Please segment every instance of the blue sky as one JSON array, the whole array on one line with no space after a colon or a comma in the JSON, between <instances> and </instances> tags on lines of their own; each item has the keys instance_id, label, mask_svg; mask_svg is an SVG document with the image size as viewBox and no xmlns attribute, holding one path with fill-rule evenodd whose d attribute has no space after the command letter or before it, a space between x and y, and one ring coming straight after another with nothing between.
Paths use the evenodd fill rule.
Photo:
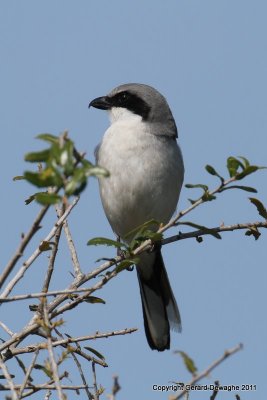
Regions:
<instances>
[{"instance_id":1,"label":"blue sky","mask_svg":"<svg viewBox=\"0 0 267 400\"><path fill-rule=\"evenodd\" d=\"M207 162L226 175L225 162L229 155L246 157L254 164L267 165L266 148L267 115L266 111L267 35L266 16L267 6L265 1L181 1L137 0L133 2L120 0L95 2L82 0L76 2L65 0L38 2L30 0L23 2L10 0L1 2L0 25L0 75L1 85L0 104L1 112L0 125L2 152L0 161L2 189L1 225L2 262L3 266L17 246L21 232L26 231L38 210L38 205L25 206L24 201L35 189L22 182L12 182L12 177L20 174L28 167L23 160L24 154L41 146L34 138L38 133L47 132L57 134L68 129L78 148L86 151L89 159L93 160L93 152L108 124L106 114L86 108L90 100L106 93L119 84L129 82L142 82L154 86L167 97L177 123L186 170L185 183L208 183L213 187L218 183L203 170ZM222 384L257 384L257 393L241 392L241 399L262 398L266 390L266 340L267 334L266 311L266 232L258 241L244 236L243 232L225 233L221 242L211 237L200 244L191 239L164 247L163 251L170 278L182 315L183 333L172 335L172 350L183 350L191 356L201 371L228 349L242 341L245 349L223 364L204 382L212 382L218 378ZM135 273L124 272L98 294L106 300L106 305L83 305L78 314L75 310L66 315L66 332L76 335L138 326L138 334L93 343L96 349L105 354L109 369L97 368L98 380L109 392L113 376L118 373L122 389L116 398L132 400L137 397L153 399L168 398L151 390L153 384L166 384L171 381L186 381L190 379L179 358L171 351L161 354L151 351L147 345L143 328L141 307ZM113 236L101 208L96 180L92 180L69 220L84 271L94 268L96 258L113 255L108 248L87 248L86 241L95 236ZM259 220L257 211L249 202L247 192L232 192L222 194L216 202L207 203L186 218L210 226ZM3 306L0 317L14 331L19 330L31 315L25 310L26 304ZM22 293L39 290L47 261L45 254L13 293ZM64 288L70 280L71 264L67 248L63 240L53 288ZM266 174L264 170L249 177L246 183L259 189L258 197L267 204ZM33 246L25 253L25 259L47 233L55 217L52 209ZM199 195L183 188L178 209L186 209L189 198ZM209 393L192 393L190 399L209 398ZM234 398L234 394L220 393L218 399Z\"/></svg>"}]
</instances>

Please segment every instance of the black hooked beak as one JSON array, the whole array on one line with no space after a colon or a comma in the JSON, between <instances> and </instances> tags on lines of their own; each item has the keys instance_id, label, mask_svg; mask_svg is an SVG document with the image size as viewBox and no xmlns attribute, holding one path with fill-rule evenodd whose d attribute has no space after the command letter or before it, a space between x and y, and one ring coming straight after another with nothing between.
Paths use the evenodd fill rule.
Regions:
<instances>
[{"instance_id":1,"label":"black hooked beak","mask_svg":"<svg viewBox=\"0 0 267 400\"><path fill-rule=\"evenodd\" d=\"M90 108L91 106L98 109L107 110L111 109L112 105L112 103L110 97L106 96L104 96L96 98L90 102L88 107Z\"/></svg>"}]
</instances>

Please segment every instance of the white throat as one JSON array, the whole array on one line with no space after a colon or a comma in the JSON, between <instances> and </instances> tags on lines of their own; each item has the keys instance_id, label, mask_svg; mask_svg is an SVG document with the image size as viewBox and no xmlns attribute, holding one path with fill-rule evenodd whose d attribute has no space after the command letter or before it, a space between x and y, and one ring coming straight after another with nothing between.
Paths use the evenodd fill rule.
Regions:
<instances>
[{"instance_id":1,"label":"white throat","mask_svg":"<svg viewBox=\"0 0 267 400\"><path fill-rule=\"evenodd\" d=\"M142 121L142 117L141 116L134 113L125 108L119 107L112 107L111 110L108 111L111 124L112 124L118 121L119 120L124 120L124 121L128 120Z\"/></svg>"}]
</instances>

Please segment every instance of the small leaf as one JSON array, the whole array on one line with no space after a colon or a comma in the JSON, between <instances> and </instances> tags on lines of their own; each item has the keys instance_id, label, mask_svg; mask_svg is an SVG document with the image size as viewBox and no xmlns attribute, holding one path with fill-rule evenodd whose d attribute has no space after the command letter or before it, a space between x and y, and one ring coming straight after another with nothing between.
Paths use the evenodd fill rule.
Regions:
<instances>
[{"instance_id":1,"label":"small leaf","mask_svg":"<svg viewBox=\"0 0 267 400\"><path fill-rule=\"evenodd\" d=\"M106 304L106 302L102 299L98 297L92 296L88 296L85 300L85 302L93 304L99 303L104 304Z\"/></svg>"},{"instance_id":2,"label":"small leaf","mask_svg":"<svg viewBox=\"0 0 267 400\"><path fill-rule=\"evenodd\" d=\"M237 171L240 166L243 170L244 169L244 165L237 159L236 158L231 156L232 157L228 157L227 162L227 166L229 173L230 177L233 177L237 175Z\"/></svg>"},{"instance_id":3,"label":"small leaf","mask_svg":"<svg viewBox=\"0 0 267 400\"><path fill-rule=\"evenodd\" d=\"M149 228L152 229L157 229L160 224L157 220L153 219L147 221L143 224L138 226L126 234L125 236L126 240L128 238L134 237L135 238L141 235L142 235L143 232Z\"/></svg>"},{"instance_id":4,"label":"small leaf","mask_svg":"<svg viewBox=\"0 0 267 400\"><path fill-rule=\"evenodd\" d=\"M7 378L3 375L0 375L0 379L5 379ZM11 374L10 375L10 376L12 379L15 378L15 375ZM1 391L1 386L0 389ZM31 381L32 381L32 380L31 379Z\"/></svg>"},{"instance_id":5,"label":"small leaf","mask_svg":"<svg viewBox=\"0 0 267 400\"><path fill-rule=\"evenodd\" d=\"M205 168L208 173L214 176L216 176L222 181L220 182L224 182L224 178L220 175L218 173L214 168L214 167L210 165L206 165Z\"/></svg>"},{"instance_id":6,"label":"small leaf","mask_svg":"<svg viewBox=\"0 0 267 400\"><path fill-rule=\"evenodd\" d=\"M118 248L127 248L127 247L124 243L116 241L113 240L108 238L102 237L96 237L94 238L93 238L87 242L87 245L92 245L96 246L99 245L103 245L110 246Z\"/></svg>"},{"instance_id":7,"label":"small leaf","mask_svg":"<svg viewBox=\"0 0 267 400\"><path fill-rule=\"evenodd\" d=\"M43 252L46 251L48 251L52 249L51 244L51 242L46 241L42 241L40 245L39 246L39 250Z\"/></svg>"},{"instance_id":8,"label":"small leaf","mask_svg":"<svg viewBox=\"0 0 267 400\"><path fill-rule=\"evenodd\" d=\"M201 198L204 202L209 201L215 200L216 198L216 196L211 194L210 193L209 191L205 191L202 197Z\"/></svg>"},{"instance_id":9,"label":"small leaf","mask_svg":"<svg viewBox=\"0 0 267 400\"><path fill-rule=\"evenodd\" d=\"M193 360L193 359L188 356L189 355L182 351L175 351L176 354L180 354L186 367L188 371L189 372L194 376L196 375L197 371L197 369Z\"/></svg>"},{"instance_id":10,"label":"small leaf","mask_svg":"<svg viewBox=\"0 0 267 400\"><path fill-rule=\"evenodd\" d=\"M233 185L228 187L222 187L224 188L220 189L220 192L222 192L226 190L233 189L239 189L249 192L253 193L257 193L257 190L254 188L246 186Z\"/></svg>"},{"instance_id":11,"label":"small leaf","mask_svg":"<svg viewBox=\"0 0 267 400\"><path fill-rule=\"evenodd\" d=\"M39 364L35 364L33 368L38 370L42 370L51 380L53 378L53 374L51 370L51 369Z\"/></svg>"},{"instance_id":12,"label":"small leaf","mask_svg":"<svg viewBox=\"0 0 267 400\"><path fill-rule=\"evenodd\" d=\"M136 265L140 261L139 257L137 257L130 259L126 259L119 263L117 267L116 266L116 270L118 273L132 266L132 265Z\"/></svg>"},{"instance_id":13,"label":"small leaf","mask_svg":"<svg viewBox=\"0 0 267 400\"><path fill-rule=\"evenodd\" d=\"M96 350L90 347L87 346L83 348L85 348L85 349L91 352L96 355L96 356L102 360L105 360L105 357L100 353Z\"/></svg>"},{"instance_id":14,"label":"small leaf","mask_svg":"<svg viewBox=\"0 0 267 400\"><path fill-rule=\"evenodd\" d=\"M248 199L252 202L251 203L255 205L258 211L259 215L263 217L265 219L267 219L267 211L265 207L261 202L261 201L256 198L250 198Z\"/></svg>"},{"instance_id":15,"label":"small leaf","mask_svg":"<svg viewBox=\"0 0 267 400\"><path fill-rule=\"evenodd\" d=\"M56 136L48 133L42 133L44 134L40 134L35 137L41 140L45 140L44 141L56 144L59 143L59 137Z\"/></svg>"},{"instance_id":16,"label":"small leaf","mask_svg":"<svg viewBox=\"0 0 267 400\"><path fill-rule=\"evenodd\" d=\"M62 201L62 197L61 196L54 193L39 192L34 195L36 201L41 204L44 205L49 205L56 204Z\"/></svg>"},{"instance_id":17,"label":"small leaf","mask_svg":"<svg viewBox=\"0 0 267 400\"><path fill-rule=\"evenodd\" d=\"M25 200L25 204L27 205L31 203L31 202L35 200L35 194L34 194L30 196Z\"/></svg>"},{"instance_id":18,"label":"small leaf","mask_svg":"<svg viewBox=\"0 0 267 400\"><path fill-rule=\"evenodd\" d=\"M100 177L102 176L104 177L108 177L110 175L108 171L104 168L98 166L94 166L90 168L89 167L86 171L86 175L89 177L90 176Z\"/></svg>"},{"instance_id":19,"label":"small leaf","mask_svg":"<svg viewBox=\"0 0 267 400\"><path fill-rule=\"evenodd\" d=\"M149 239L155 242L156 241L160 241L162 239L163 235L162 233L157 232L150 230L146 230L142 232L140 236L135 237L135 240L144 241Z\"/></svg>"},{"instance_id":20,"label":"small leaf","mask_svg":"<svg viewBox=\"0 0 267 400\"><path fill-rule=\"evenodd\" d=\"M245 167L246 169L250 164L247 158L243 157L244 156L239 156L239 158L243 160Z\"/></svg>"},{"instance_id":21,"label":"small leaf","mask_svg":"<svg viewBox=\"0 0 267 400\"><path fill-rule=\"evenodd\" d=\"M65 187L65 192L67 196L69 196L73 194L83 185L86 184L86 177L85 172L83 168L76 168L71 179L68 182Z\"/></svg>"},{"instance_id":22,"label":"small leaf","mask_svg":"<svg viewBox=\"0 0 267 400\"><path fill-rule=\"evenodd\" d=\"M50 155L50 149L46 149L38 152L35 152L27 153L24 158L25 161L32 162L45 162L49 159Z\"/></svg>"},{"instance_id":23,"label":"small leaf","mask_svg":"<svg viewBox=\"0 0 267 400\"><path fill-rule=\"evenodd\" d=\"M188 199L189 202L193 205L199 200Z\"/></svg>"},{"instance_id":24,"label":"small leaf","mask_svg":"<svg viewBox=\"0 0 267 400\"><path fill-rule=\"evenodd\" d=\"M49 167L40 172L35 172L27 171L24 173L25 179L34 185L38 187L47 187L52 186L61 187L63 182L61 177L53 168Z\"/></svg>"},{"instance_id":25,"label":"small leaf","mask_svg":"<svg viewBox=\"0 0 267 400\"><path fill-rule=\"evenodd\" d=\"M205 226L201 225L188 221L183 221L185 222L180 222L176 224L179 225L186 225L195 228L199 230L201 230L205 233L207 233L213 236L218 239L221 239L221 235L217 232L212 229L209 228Z\"/></svg>"},{"instance_id":26,"label":"small leaf","mask_svg":"<svg viewBox=\"0 0 267 400\"><path fill-rule=\"evenodd\" d=\"M208 191L208 186L203 184L185 184L186 189L187 188L191 188L189 189L194 188L200 188L204 190L204 191Z\"/></svg>"},{"instance_id":27,"label":"small leaf","mask_svg":"<svg viewBox=\"0 0 267 400\"><path fill-rule=\"evenodd\" d=\"M262 167L251 165L246 168L240 173L236 175L236 179L239 180L240 180L249 175L255 172L260 169L264 169L266 167Z\"/></svg>"},{"instance_id":28,"label":"small leaf","mask_svg":"<svg viewBox=\"0 0 267 400\"><path fill-rule=\"evenodd\" d=\"M15 176L14 178L13 176L13 181L24 180L25 180L25 177L23 176Z\"/></svg>"},{"instance_id":29,"label":"small leaf","mask_svg":"<svg viewBox=\"0 0 267 400\"><path fill-rule=\"evenodd\" d=\"M252 227L247 231L246 231L245 235L248 236L253 236L255 240L259 240L257 239L259 238L261 234L257 228L258 227Z\"/></svg>"}]
</instances>

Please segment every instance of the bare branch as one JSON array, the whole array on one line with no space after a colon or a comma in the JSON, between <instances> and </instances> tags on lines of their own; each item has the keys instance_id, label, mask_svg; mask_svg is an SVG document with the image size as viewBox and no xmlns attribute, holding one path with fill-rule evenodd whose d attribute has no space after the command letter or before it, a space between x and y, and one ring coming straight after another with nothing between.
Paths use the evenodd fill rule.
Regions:
<instances>
[{"instance_id":1,"label":"bare branch","mask_svg":"<svg viewBox=\"0 0 267 400\"><path fill-rule=\"evenodd\" d=\"M54 341L51 342L53 347L61 346L65 346L72 343L78 343L83 341L100 339L105 338L130 334L137 331L137 328L127 328L125 329L116 331L112 331L103 333L97 332L93 335L82 336L73 338L70 337ZM35 352L37 349L42 350L47 348L46 342L42 342L40 343L32 344L22 348L17 347L12 350L12 355L15 356L21 354ZM93 361L96 362L96 360Z\"/></svg>"},{"instance_id":2,"label":"bare branch","mask_svg":"<svg viewBox=\"0 0 267 400\"><path fill-rule=\"evenodd\" d=\"M80 363L78 359L74 353L71 353L71 355L74 360L74 361L76 364L82 380L83 384L86 386L85 391L87 395L88 399L89 400L94 400L93 397L93 396L89 390L87 382L85 377Z\"/></svg>"},{"instance_id":3,"label":"bare branch","mask_svg":"<svg viewBox=\"0 0 267 400\"><path fill-rule=\"evenodd\" d=\"M1 321L0 322L0 326L4 329L2 330L7 331L5 332L9 334L8 335L12 337L14 333Z\"/></svg>"},{"instance_id":4,"label":"bare branch","mask_svg":"<svg viewBox=\"0 0 267 400\"><path fill-rule=\"evenodd\" d=\"M96 375L95 364L96 363L92 362L92 367L93 377L94 393L94 400L99 400L99 396L97 382Z\"/></svg>"},{"instance_id":5,"label":"bare branch","mask_svg":"<svg viewBox=\"0 0 267 400\"><path fill-rule=\"evenodd\" d=\"M58 228L64 221L66 219L73 208L78 202L80 198L76 198L73 202L67 209L60 219L54 224L54 226L50 232L46 237L40 244L38 247L25 263L24 262L22 266L15 276L9 283L4 290L0 297L0 299L3 298L7 297L14 287L23 276L26 271L30 266L42 252L41 248L40 247L43 242L50 242L51 240L54 236Z\"/></svg>"},{"instance_id":6,"label":"bare branch","mask_svg":"<svg viewBox=\"0 0 267 400\"><path fill-rule=\"evenodd\" d=\"M47 337L47 346L50 363L56 388L57 388L57 392L59 399L60 400L65 400L65 397L63 393L58 372L58 366L55 360L52 343L51 330L52 328L49 319L46 301L46 299L45 298L43 306L43 310L44 324L46 325Z\"/></svg>"},{"instance_id":7,"label":"bare branch","mask_svg":"<svg viewBox=\"0 0 267 400\"><path fill-rule=\"evenodd\" d=\"M35 352L35 353L30 365L29 366L25 375L24 380L18 393L18 395L19 399L23 398L21 397L26 386L31 373L34 366L39 353L39 349L38 348Z\"/></svg>"},{"instance_id":8,"label":"bare branch","mask_svg":"<svg viewBox=\"0 0 267 400\"><path fill-rule=\"evenodd\" d=\"M67 220L65 220L63 224L63 226L68 245L70 250L72 262L73 264L75 276L78 278L83 276L78 258L78 254L77 253L75 247ZM60 215L60 211L58 206L56 206L56 210L59 217Z\"/></svg>"},{"instance_id":9,"label":"bare branch","mask_svg":"<svg viewBox=\"0 0 267 400\"><path fill-rule=\"evenodd\" d=\"M4 376L7 381L8 385L7 387L8 389L6 390L10 390L12 395L12 400L19 400L18 395L15 389L15 385L14 384L11 376L1 356L0 357L0 367L2 370Z\"/></svg>"},{"instance_id":10,"label":"bare branch","mask_svg":"<svg viewBox=\"0 0 267 400\"><path fill-rule=\"evenodd\" d=\"M58 251L58 247L60 239L62 229L62 225L60 225L57 229L55 233L55 236L53 245L49 261L47 272L45 277L42 291L45 293L47 293L50 283L54 269L54 265L56 257ZM62 207L62 212L60 212L59 217L60 219L64 213Z\"/></svg>"},{"instance_id":11,"label":"bare branch","mask_svg":"<svg viewBox=\"0 0 267 400\"><path fill-rule=\"evenodd\" d=\"M23 253L26 247L27 246L34 235L40 228L40 224L46 213L49 207L50 206L46 206L41 209L31 227L29 231L24 235L20 244L14 255L10 260L4 269L0 277L0 289L15 266L17 262L23 255Z\"/></svg>"}]
</instances>

